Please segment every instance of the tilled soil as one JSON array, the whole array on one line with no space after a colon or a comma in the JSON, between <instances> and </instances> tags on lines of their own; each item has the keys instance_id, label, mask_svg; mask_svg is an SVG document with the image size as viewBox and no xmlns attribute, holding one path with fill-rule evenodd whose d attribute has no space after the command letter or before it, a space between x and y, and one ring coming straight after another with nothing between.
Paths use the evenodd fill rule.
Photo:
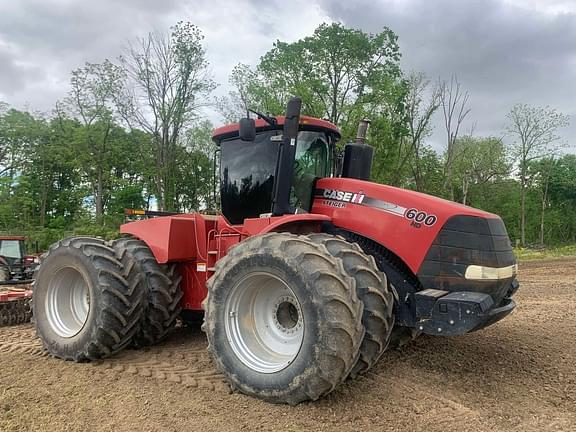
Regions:
<instances>
[{"instance_id":1,"label":"tilled soil","mask_svg":"<svg viewBox=\"0 0 576 432\"><path fill-rule=\"evenodd\" d=\"M519 305L513 315L487 329L461 337L446 338L422 336L402 350L388 352L367 375L346 383L322 400L293 407L268 404L231 391L221 376L216 372L206 351L206 341L201 331L181 328L170 340L149 350L128 350L113 358L94 364L76 364L51 358L43 352L31 325L0 328L0 431L230 431L242 430L325 431L576 431L576 259L524 263L520 265L520 290L515 297Z\"/></svg>"}]
</instances>

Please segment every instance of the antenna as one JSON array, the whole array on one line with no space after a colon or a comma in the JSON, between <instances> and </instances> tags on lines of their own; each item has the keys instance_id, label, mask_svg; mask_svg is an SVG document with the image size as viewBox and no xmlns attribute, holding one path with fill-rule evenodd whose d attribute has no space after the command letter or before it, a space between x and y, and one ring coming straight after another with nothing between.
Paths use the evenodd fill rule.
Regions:
<instances>
[{"instance_id":1,"label":"antenna","mask_svg":"<svg viewBox=\"0 0 576 432\"><path fill-rule=\"evenodd\" d=\"M260 118L267 122L268 124L272 126L276 126L277 125L277 121L275 117L266 115L251 109L246 110L255 114Z\"/></svg>"}]
</instances>

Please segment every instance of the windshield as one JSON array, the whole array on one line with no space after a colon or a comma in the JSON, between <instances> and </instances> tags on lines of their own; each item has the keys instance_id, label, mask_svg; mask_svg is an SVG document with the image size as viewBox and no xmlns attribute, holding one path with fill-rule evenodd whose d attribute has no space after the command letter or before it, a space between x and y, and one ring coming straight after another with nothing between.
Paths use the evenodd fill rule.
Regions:
<instances>
[{"instance_id":1,"label":"windshield","mask_svg":"<svg viewBox=\"0 0 576 432\"><path fill-rule=\"evenodd\" d=\"M240 224L247 218L257 218L272 211L273 190L277 166L279 146L282 141L282 132L278 130L259 132L254 141L243 141L237 138L221 141L220 146L220 196L222 213L231 224ZM328 137L325 132L299 131L294 166L290 202L292 208L309 211L311 205L313 188L315 179L330 176L331 154L328 143Z\"/></svg>"},{"instance_id":2,"label":"windshield","mask_svg":"<svg viewBox=\"0 0 576 432\"><path fill-rule=\"evenodd\" d=\"M22 257L22 252L21 245L19 240L0 240L0 255L7 258L11 258L18 259Z\"/></svg>"},{"instance_id":3,"label":"windshield","mask_svg":"<svg viewBox=\"0 0 576 432\"><path fill-rule=\"evenodd\" d=\"M247 218L256 218L271 211L271 207L278 148L278 143L272 142L271 138L277 133L273 131L259 133L254 141L243 141L237 138L221 142L220 167L220 192L222 213L231 224L240 224Z\"/></svg>"}]
</instances>

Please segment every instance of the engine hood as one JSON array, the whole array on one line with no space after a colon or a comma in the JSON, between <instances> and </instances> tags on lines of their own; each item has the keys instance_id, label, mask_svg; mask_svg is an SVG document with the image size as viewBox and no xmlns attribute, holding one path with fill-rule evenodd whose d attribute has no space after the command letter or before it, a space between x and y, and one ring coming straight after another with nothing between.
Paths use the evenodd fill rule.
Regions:
<instances>
[{"instance_id":1,"label":"engine hood","mask_svg":"<svg viewBox=\"0 0 576 432\"><path fill-rule=\"evenodd\" d=\"M329 215L335 225L369 238L381 244L401 258L416 275L423 261L439 232L449 219L455 216L467 216L480 219L500 219L497 215L467 206L422 193L350 178L324 178L316 183L312 212Z\"/></svg>"}]
</instances>

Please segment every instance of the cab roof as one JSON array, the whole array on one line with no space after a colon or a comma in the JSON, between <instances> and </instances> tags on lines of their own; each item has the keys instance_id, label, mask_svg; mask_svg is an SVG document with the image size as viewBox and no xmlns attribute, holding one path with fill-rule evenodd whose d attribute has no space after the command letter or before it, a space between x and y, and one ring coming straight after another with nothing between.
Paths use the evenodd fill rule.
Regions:
<instances>
[{"instance_id":1,"label":"cab roof","mask_svg":"<svg viewBox=\"0 0 576 432\"><path fill-rule=\"evenodd\" d=\"M329 121L319 119L307 116L300 116L300 124L302 129L307 130L324 130L335 135L338 139L341 136L340 129ZM239 135L239 124L237 123L227 125L218 128L213 131L212 138L214 141L218 142L224 139L232 138ZM255 122L257 132L268 130L278 130L282 129L285 120L285 116L276 116L277 124L272 126L262 119L256 119Z\"/></svg>"}]
</instances>

